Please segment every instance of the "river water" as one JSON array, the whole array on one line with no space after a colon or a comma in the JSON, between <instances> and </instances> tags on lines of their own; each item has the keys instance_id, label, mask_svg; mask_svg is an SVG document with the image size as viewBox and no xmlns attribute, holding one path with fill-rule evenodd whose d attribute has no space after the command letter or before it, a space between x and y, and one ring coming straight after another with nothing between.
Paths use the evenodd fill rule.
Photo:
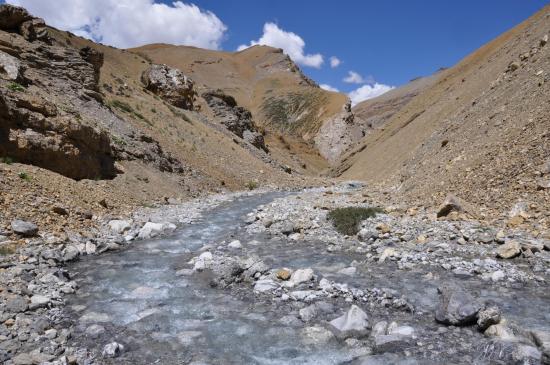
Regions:
<instances>
[{"instance_id":1,"label":"river water","mask_svg":"<svg viewBox=\"0 0 550 365\"><path fill-rule=\"evenodd\" d=\"M313 268L317 275L358 288L389 288L404 295L415 308L415 313L375 307L370 313L374 318L400 321L418 328L420 342L442 348L440 361L426 358L414 360L405 356L373 357L364 364L387 363L463 363L485 363L473 354L480 353L487 340L474 330L458 329L444 333L438 331L439 326L432 321L437 297L437 286L443 281L456 279L443 270L436 272L438 280L426 279L423 269L411 270L405 276L390 265L368 267L360 266L357 275L350 277L337 273L341 269L347 267L355 260L362 260L358 254L327 253L323 246L314 242L289 244L288 240L261 235L250 236L245 233L245 216L259 205L267 203L285 193L268 193L237 198L205 213L199 221L182 227L169 237L136 242L124 250L97 256L77 262L71 267L80 288L67 304L75 329L74 341L100 353L105 344L114 341L124 344L125 350L120 358L110 360L98 357L97 363L134 364L354 364L363 350L335 341L312 343L303 336L303 328L314 324L289 323L280 319L295 307L257 298L250 287L245 286L237 290L214 288L209 285L208 277L203 275L177 275L178 270L191 268L188 261L206 248L215 247L222 241L241 240L246 254L257 254L271 267ZM509 318L521 320L533 327L550 328L549 294L526 285L511 290L486 285L475 279L463 279L462 286L477 291L482 298L494 300L503 307ZM457 339L457 334L468 339L454 351L443 351ZM344 310L350 305L339 298L333 298L331 304ZM479 346L476 351L468 346Z\"/></svg>"}]
</instances>

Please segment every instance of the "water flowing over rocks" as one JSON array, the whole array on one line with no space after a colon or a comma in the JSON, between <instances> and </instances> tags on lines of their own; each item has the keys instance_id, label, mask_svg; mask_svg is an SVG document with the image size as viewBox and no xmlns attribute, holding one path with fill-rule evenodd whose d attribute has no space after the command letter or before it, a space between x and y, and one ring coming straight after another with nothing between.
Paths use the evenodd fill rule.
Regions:
<instances>
[{"instance_id":1,"label":"water flowing over rocks","mask_svg":"<svg viewBox=\"0 0 550 365\"><path fill-rule=\"evenodd\" d=\"M384 206L360 190L362 186L352 183L291 193L246 193L216 196L183 204L141 209L128 217L106 217L94 238L74 236L62 245L31 244L20 251L18 260L0 271L4 290L0 292L0 355L5 363L131 363L135 364L197 362L219 364L234 363L345 364L400 363L439 364L543 363L548 357L548 316L547 309L548 251L543 249L509 260L495 259L495 250L512 239L535 247L538 239L520 231L481 226L478 221L436 220L434 211L399 209L385 205L384 212L361 222L358 236L345 236L337 233L326 215L332 208L346 206ZM48 232L39 231L36 236L24 238L30 242L41 243Z\"/></svg>"}]
</instances>

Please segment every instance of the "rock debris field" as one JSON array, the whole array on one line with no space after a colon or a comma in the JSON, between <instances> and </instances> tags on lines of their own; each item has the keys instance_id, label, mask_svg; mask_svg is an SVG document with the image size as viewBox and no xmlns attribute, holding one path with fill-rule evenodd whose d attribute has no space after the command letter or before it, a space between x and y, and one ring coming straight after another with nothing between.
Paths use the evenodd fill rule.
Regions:
<instances>
[{"instance_id":1,"label":"rock debris field","mask_svg":"<svg viewBox=\"0 0 550 365\"><path fill-rule=\"evenodd\" d=\"M549 242L512 228L501 230L472 220L438 219L426 211L379 205L358 184L346 183L330 187L290 192L255 192L213 196L182 204L140 209L131 216L106 220L96 238L71 237L69 244L53 244L29 222L13 221L12 233L27 237L29 244L8 255L0 256L0 363L12 364L422 364L550 364L550 337ZM327 216L331 209L350 206L381 207L381 212L360 222L356 236L339 234Z\"/></svg>"}]
</instances>

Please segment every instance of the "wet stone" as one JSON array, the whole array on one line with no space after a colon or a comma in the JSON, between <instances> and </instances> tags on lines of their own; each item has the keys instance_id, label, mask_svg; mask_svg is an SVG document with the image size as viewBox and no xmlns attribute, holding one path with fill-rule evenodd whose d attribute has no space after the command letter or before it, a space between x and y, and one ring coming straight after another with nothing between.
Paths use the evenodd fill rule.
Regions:
<instances>
[{"instance_id":1,"label":"wet stone","mask_svg":"<svg viewBox=\"0 0 550 365\"><path fill-rule=\"evenodd\" d=\"M458 326L474 324L477 320L477 315L481 307L480 303L471 295L464 290L454 285L444 285L438 289L440 293L439 303L436 309L435 317L438 322L449 325L458 325Z\"/></svg>"}]
</instances>

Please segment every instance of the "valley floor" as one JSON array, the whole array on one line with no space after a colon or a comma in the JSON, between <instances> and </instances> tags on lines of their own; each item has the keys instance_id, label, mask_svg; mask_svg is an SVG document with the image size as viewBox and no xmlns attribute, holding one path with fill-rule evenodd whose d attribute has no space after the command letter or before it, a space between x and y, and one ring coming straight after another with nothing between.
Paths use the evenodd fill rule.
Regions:
<instances>
[{"instance_id":1,"label":"valley floor","mask_svg":"<svg viewBox=\"0 0 550 365\"><path fill-rule=\"evenodd\" d=\"M290 191L261 191L221 194L155 207L143 207L125 215L100 217L89 235L70 236L62 242L43 232L23 240L14 253L0 256L0 361L7 364L178 364L182 363L205 364L441 364L537 364L550 362L549 242L527 230L496 223L489 224L457 215L438 220L429 209L402 206L358 183L336 183L327 187ZM337 232L326 216L333 208L381 206L385 211L362 222L358 235L346 236Z\"/></svg>"}]
</instances>

